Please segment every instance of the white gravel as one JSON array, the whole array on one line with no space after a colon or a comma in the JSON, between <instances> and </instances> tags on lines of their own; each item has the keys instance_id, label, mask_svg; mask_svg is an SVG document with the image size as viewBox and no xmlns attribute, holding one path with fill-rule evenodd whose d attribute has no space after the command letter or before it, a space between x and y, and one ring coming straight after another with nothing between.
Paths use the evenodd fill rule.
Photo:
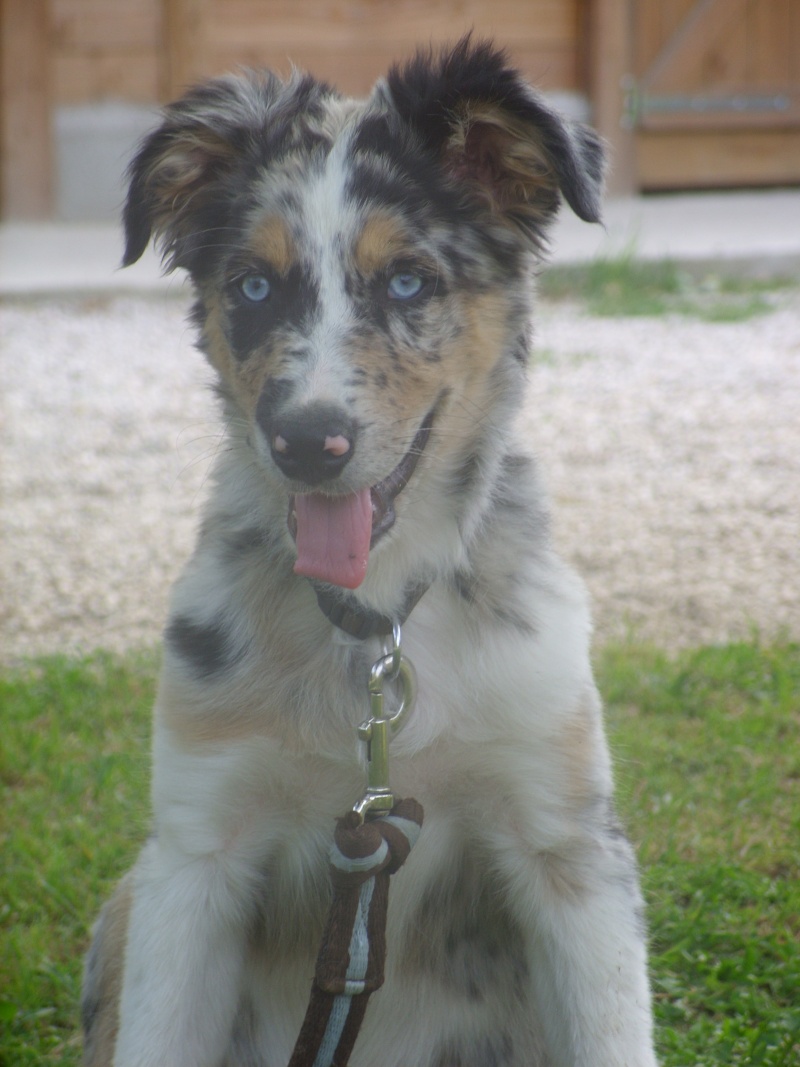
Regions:
<instances>
[{"instance_id":1,"label":"white gravel","mask_svg":"<svg viewBox=\"0 0 800 1067\"><path fill-rule=\"evenodd\" d=\"M594 598L599 640L628 634L672 647L751 636L800 635L800 291L780 295L776 311L741 324L708 324L680 318L591 319L575 306L543 306L537 328L539 354L523 424L537 451L554 500L556 538L562 552L584 575ZM156 643L164 619L167 591L192 544L205 478L220 437L204 362L192 348L184 300L161 297L14 300L0 305L0 362L2 370L0 461L0 654L7 662L34 654L105 647L119 650Z\"/></svg>"}]
</instances>

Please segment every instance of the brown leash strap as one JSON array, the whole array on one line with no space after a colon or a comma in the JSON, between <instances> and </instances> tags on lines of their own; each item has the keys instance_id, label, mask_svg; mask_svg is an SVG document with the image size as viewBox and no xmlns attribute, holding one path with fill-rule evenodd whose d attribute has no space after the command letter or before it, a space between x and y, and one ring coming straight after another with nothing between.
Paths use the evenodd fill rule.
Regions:
<instances>
[{"instance_id":1,"label":"brown leash strap","mask_svg":"<svg viewBox=\"0 0 800 1067\"><path fill-rule=\"evenodd\" d=\"M346 1067L365 1014L369 996L383 984L386 947L386 931L389 879L403 864L419 834L423 819L422 806L410 798L396 803L389 814L363 823L358 813L350 812L337 822L330 862L333 897L317 960L309 1006L288 1067Z\"/></svg>"}]
</instances>

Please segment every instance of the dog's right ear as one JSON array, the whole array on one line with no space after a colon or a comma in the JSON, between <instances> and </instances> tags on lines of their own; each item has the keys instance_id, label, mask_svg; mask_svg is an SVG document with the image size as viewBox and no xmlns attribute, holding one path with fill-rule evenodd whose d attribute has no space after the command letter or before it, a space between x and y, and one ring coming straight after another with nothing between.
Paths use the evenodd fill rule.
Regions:
<instances>
[{"instance_id":1,"label":"dog's right ear","mask_svg":"<svg viewBox=\"0 0 800 1067\"><path fill-rule=\"evenodd\" d=\"M152 237L156 240L169 271L179 266L193 271L201 251L224 241L233 202L230 177L266 126L271 107L284 86L275 76L267 73L242 77L226 76L198 86L163 111L163 124L144 139L128 170L129 188L123 215L126 243L123 265L128 266L140 258Z\"/></svg>"},{"instance_id":2,"label":"dog's right ear","mask_svg":"<svg viewBox=\"0 0 800 1067\"><path fill-rule=\"evenodd\" d=\"M129 188L124 214L126 241L124 267L138 260L153 237L158 244L168 270L181 266L196 276L214 249L225 245L252 180L253 169L267 169L274 158L305 136L312 140L315 135L303 126L321 112L321 102L335 91L325 83L296 71L285 82L269 71L245 71L239 75L229 75L203 83L164 110L162 125L144 139L128 170ZM241 181L243 172L251 180Z\"/></svg>"},{"instance_id":3,"label":"dog's right ear","mask_svg":"<svg viewBox=\"0 0 800 1067\"><path fill-rule=\"evenodd\" d=\"M202 103L221 102L222 88L210 85L194 91L165 109L162 125L143 140L128 170L129 187L123 216L126 242L123 266L127 266L140 259L152 236L160 244L169 269L185 265L184 243L196 225L194 220L212 195L215 181L231 156L231 145L213 119L219 108L201 107Z\"/></svg>"}]
</instances>

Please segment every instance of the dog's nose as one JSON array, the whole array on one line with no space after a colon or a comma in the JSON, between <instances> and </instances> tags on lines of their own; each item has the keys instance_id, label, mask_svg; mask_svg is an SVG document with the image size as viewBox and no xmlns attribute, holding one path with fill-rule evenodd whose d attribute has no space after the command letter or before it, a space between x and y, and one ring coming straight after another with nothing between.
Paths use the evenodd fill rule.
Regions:
<instances>
[{"instance_id":1,"label":"dog's nose","mask_svg":"<svg viewBox=\"0 0 800 1067\"><path fill-rule=\"evenodd\" d=\"M270 444L272 459L287 477L313 485L336 478L353 456L356 437L356 429L352 419L338 409L319 407L296 412L274 420L270 428Z\"/></svg>"}]
</instances>

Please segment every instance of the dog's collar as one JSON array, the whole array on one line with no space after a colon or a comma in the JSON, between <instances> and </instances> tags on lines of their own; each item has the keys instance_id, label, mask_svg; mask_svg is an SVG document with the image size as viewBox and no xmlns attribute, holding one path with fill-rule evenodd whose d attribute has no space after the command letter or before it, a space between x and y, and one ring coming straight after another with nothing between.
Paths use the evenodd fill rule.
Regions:
<instances>
[{"instance_id":1,"label":"dog's collar","mask_svg":"<svg viewBox=\"0 0 800 1067\"><path fill-rule=\"evenodd\" d=\"M420 583L409 587L401 610L397 618L392 618L377 611L365 607L354 597L341 591L334 591L332 587L311 582L315 592L320 609L331 623L349 635L360 640L365 640L374 636L386 636L392 633L394 623L404 624L413 609L429 587L429 583Z\"/></svg>"}]
</instances>

